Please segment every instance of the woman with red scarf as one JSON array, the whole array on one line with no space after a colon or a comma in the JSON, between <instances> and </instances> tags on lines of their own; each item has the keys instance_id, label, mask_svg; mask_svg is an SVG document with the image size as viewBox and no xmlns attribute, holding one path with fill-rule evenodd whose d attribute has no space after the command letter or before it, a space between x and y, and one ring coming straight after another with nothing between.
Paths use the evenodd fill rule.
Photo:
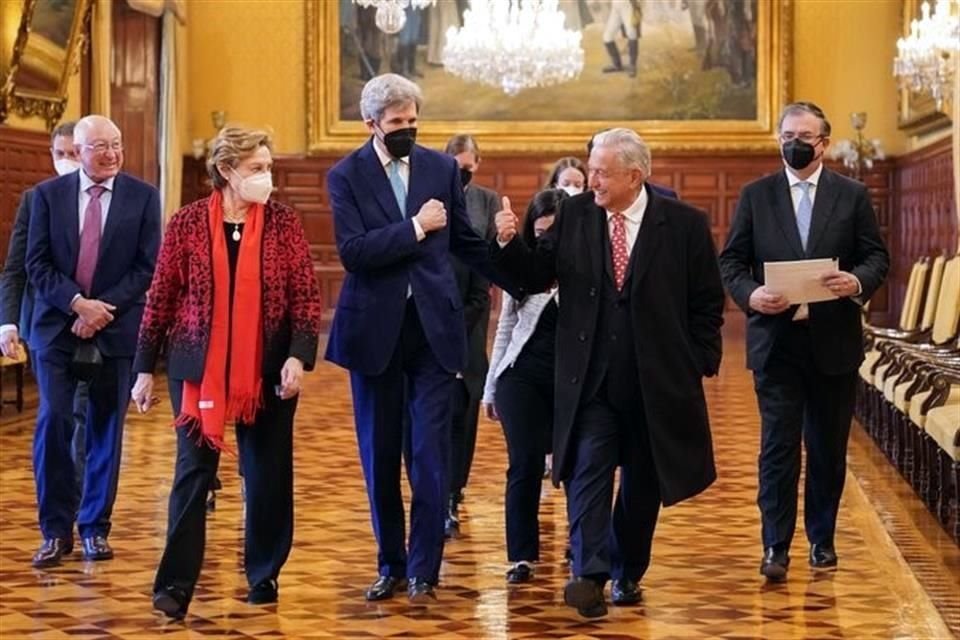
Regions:
<instances>
[{"instance_id":1,"label":"woman with red scarf","mask_svg":"<svg viewBox=\"0 0 960 640\"><path fill-rule=\"evenodd\" d=\"M183 207L172 217L165 234L140 331L134 369L138 376L131 396L142 414L153 404L153 372L161 350L165 351L177 436L177 461L169 505L167 541L154 584L153 607L174 618L185 617L204 558L207 491L215 477L221 449L230 449L225 440L226 423L235 422L240 461L245 480L245 569L250 588L247 601L254 604L274 602L278 596L278 575L291 549L293 522L292 428L303 372L314 366L320 326L321 302L306 238L296 211L271 199L271 140L266 132L228 126L219 132L206 165L214 186L211 196Z\"/></svg>"}]
</instances>

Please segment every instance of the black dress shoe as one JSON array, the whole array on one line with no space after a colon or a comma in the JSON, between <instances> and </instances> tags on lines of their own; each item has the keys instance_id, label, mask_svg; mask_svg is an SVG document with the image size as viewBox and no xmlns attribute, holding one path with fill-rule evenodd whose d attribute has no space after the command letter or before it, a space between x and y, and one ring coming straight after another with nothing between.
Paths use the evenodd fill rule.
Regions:
<instances>
[{"instance_id":1,"label":"black dress shoe","mask_svg":"<svg viewBox=\"0 0 960 640\"><path fill-rule=\"evenodd\" d=\"M519 562L506 572L506 579L508 583L514 584L525 583L531 581L534 572L530 564L523 562Z\"/></svg>"},{"instance_id":2,"label":"black dress shoe","mask_svg":"<svg viewBox=\"0 0 960 640\"><path fill-rule=\"evenodd\" d=\"M408 595L409 601L413 604L429 604L437 602L437 597L433 585L426 580L421 578L414 578L409 581L408 590Z\"/></svg>"},{"instance_id":3,"label":"black dress shoe","mask_svg":"<svg viewBox=\"0 0 960 640\"><path fill-rule=\"evenodd\" d=\"M637 582L631 579L618 579L613 581L611 588L611 597L613 604L621 606L626 606L638 604L642 598L641 591Z\"/></svg>"},{"instance_id":4,"label":"black dress shoe","mask_svg":"<svg viewBox=\"0 0 960 640\"><path fill-rule=\"evenodd\" d=\"M564 591L564 601L568 606L575 607L580 615L587 618L595 618L605 616L607 612L607 607L604 598L602 587L595 581L587 578L577 577L567 582Z\"/></svg>"},{"instance_id":5,"label":"black dress shoe","mask_svg":"<svg viewBox=\"0 0 960 640\"><path fill-rule=\"evenodd\" d=\"M59 538L49 538L44 541L32 559L32 566L35 568L46 568L57 566L61 563L63 556L68 555L72 552L73 544L71 540Z\"/></svg>"},{"instance_id":6,"label":"black dress shoe","mask_svg":"<svg viewBox=\"0 0 960 640\"><path fill-rule=\"evenodd\" d=\"M809 559L810 566L819 570L830 570L837 568L838 560L836 552L832 544L812 544Z\"/></svg>"},{"instance_id":7,"label":"black dress shoe","mask_svg":"<svg viewBox=\"0 0 960 640\"><path fill-rule=\"evenodd\" d=\"M760 573L766 577L769 581L780 582L786 580L789 563L789 558L786 550L778 550L773 547L768 547L765 550L760 569Z\"/></svg>"},{"instance_id":8,"label":"black dress shoe","mask_svg":"<svg viewBox=\"0 0 960 640\"><path fill-rule=\"evenodd\" d=\"M407 579L390 576L381 576L365 591L365 598L369 601L377 601L389 599L393 597L395 593L407 589L408 583Z\"/></svg>"},{"instance_id":9,"label":"black dress shoe","mask_svg":"<svg viewBox=\"0 0 960 640\"><path fill-rule=\"evenodd\" d=\"M82 558L87 561L99 561L113 559L114 553L106 538L98 535L98 536L83 537L82 542Z\"/></svg>"},{"instance_id":10,"label":"black dress shoe","mask_svg":"<svg viewBox=\"0 0 960 640\"><path fill-rule=\"evenodd\" d=\"M255 585L248 591L247 602L251 604L267 604L277 602L278 598L278 582L274 579L268 579L260 582Z\"/></svg>"},{"instance_id":11,"label":"black dress shoe","mask_svg":"<svg viewBox=\"0 0 960 640\"><path fill-rule=\"evenodd\" d=\"M177 620L181 620L186 616L187 608L187 596L184 591L176 587L170 586L157 591L153 596L153 608L163 613L168 617Z\"/></svg>"}]
</instances>

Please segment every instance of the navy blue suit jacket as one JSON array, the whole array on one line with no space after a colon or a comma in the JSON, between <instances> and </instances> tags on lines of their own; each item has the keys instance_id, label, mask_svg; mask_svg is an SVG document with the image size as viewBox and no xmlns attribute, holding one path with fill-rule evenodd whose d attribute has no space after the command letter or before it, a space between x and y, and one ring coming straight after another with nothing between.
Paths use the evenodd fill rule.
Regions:
<instances>
[{"instance_id":1,"label":"navy blue suit jacket","mask_svg":"<svg viewBox=\"0 0 960 640\"><path fill-rule=\"evenodd\" d=\"M668 197L675 199L680 199L676 191L668 187L647 182L646 184L649 186L650 190L660 195Z\"/></svg>"},{"instance_id":2,"label":"navy blue suit jacket","mask_svg":"<svg viewBox=\"0 0 960 640\"><path fill-rule=\"evenodd\" d=\"M346 272L329 338L325 359L365 375L378 375L385 370L394 351L404 318L408 285L411 289L425 335L441 366L452 372L462 370L467 362L462 299L450 260L451 253L496 283L504 282L491 264L487 242L470 227L457 163L452 157L416 145L410 155L410 174L405 213L401 214L387 176L371 140L339 162L328 173L327 184L334 220L337 248ZM430 233L418 243L412 219L430 198L443 202L448 216L447 227Z\"/></svg>"},{"instance_id":3,"label":"navy blue suit jacket","mask_svg":"<svg viewBox=\"0 0 960 640\"><path fill-rule=\"evenodd\" d=\"M90 297L115 305L114 320L94 337L104 357L133 357L146 294L154 271L161 238L161 217L159 193L156 188L122 172L115 178L111 201L101 241ZM77 340L70 331L76 316L69 307L73 299L82 289L74 280L79 251L79 171L40 183L33 191L26 260L28 277L35 290L35 304L30 335L30 346L35 352L52 347L71 352Z\"/></svg>"}]
</instances>

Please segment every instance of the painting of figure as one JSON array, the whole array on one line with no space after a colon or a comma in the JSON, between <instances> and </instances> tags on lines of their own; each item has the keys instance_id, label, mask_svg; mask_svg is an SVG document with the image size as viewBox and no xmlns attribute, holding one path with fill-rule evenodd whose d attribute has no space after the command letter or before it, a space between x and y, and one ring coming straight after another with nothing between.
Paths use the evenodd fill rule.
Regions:
<instances>
[{"instance_id":1,"label":"painting of figure","mask_svg":"<svg viewBox=\"0 0 960 640\"><path fill-rule=\"evenodd\" d=\"M559 0L557 7L565 13L564 28L580 31L585 65L577 80L560 85L525 90L514 96L505 96L499 89L465 81L445 71L440 57L448 28L461 26L467 0L441 0L425 10L407 9L407 22L399 33L388 36L375 25L375 12L342 0L339 5L340 120L358 120L358 98L364 82L375 74L391 71L405 75L420 84L428 98L431 121L619 121L756 120L760 101L758 77L758 27L767 3L756 0Z\"/></svg>"}]
</instances>

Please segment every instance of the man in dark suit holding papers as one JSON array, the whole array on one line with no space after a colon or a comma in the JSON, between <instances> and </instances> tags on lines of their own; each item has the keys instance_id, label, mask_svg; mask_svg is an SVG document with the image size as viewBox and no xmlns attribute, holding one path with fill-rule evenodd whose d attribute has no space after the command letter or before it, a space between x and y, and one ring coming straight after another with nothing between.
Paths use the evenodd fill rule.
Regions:
<instances>
[{"instance_id":1,"label":"man in dark suit holding papers","mask_svg":"<svg viewBox=\"0 0 960 640\"><path fill-rule=\"evenodd\" d=\"M795 527L802 438L806 442L805 527L810 546L809 564L816 570L833 569L838 563L833 541L845 474L845 456L854 403L857 369L863 358L860 309L881 285L889 268L889 256L881 238L867 187L823 167L822 158L829 141L830 125L820 108L809 102L788 104L779 118L778 132L785 169L744 186L725 247L720 256L721 275L730 294L747 315L747 365L753 372L762 422L758 504L761 512L764 554L759 571L771 581L785 580L789 563L789 549ZM819 258L838 259L839 269L822 276L821 283L837 299L799 305L764 285L764 263Z\"/></svg>"}]
</instances>

